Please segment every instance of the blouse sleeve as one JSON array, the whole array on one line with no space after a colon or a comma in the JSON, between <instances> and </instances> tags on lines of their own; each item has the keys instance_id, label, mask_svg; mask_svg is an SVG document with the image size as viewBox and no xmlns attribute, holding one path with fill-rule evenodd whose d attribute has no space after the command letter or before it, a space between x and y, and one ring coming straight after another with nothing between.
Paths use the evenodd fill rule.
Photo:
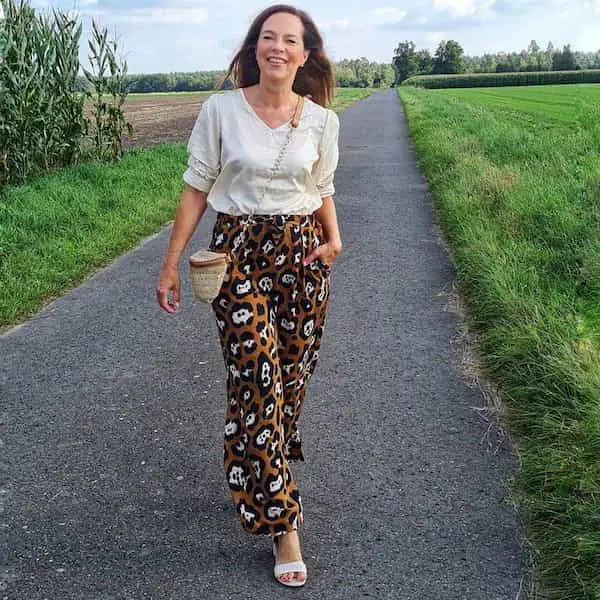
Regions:
<instances>
[{"instance_id":1,"label":"blouse sleeve","mask_svg":"<svg viewBox=\"0 0 600 600\"><path fill-rule=\"evenodd\" d=\"M338 144L339 130L339 119L336 113L329 109L319 149L319 157L313 167L312 175L321 197L331 196L335 193L334 182L334 174L338 164L339 154Z\"/></svg>"},{"instance_id":2,"label":"blouse sleeve","mask_svg":"<svg viewBox=\"0 0 600 600\"><path fill-rule=\"evenodd\" d=\"M216 103L216 97L211 95L203 103L192 131L188 143L188 167L183 175L184 181L194 188L208 193L212 187L220 171L220 160L221 148L219 116Z\"/></svg>"}]
</instances>

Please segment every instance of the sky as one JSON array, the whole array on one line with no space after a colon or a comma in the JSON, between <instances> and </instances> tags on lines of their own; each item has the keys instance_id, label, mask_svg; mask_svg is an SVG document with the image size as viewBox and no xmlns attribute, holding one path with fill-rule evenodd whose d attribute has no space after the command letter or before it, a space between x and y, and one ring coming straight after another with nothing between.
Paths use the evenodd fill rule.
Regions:
<instances>
[{"instance_id":1,"label":"sky","mask_svg":"<svg viewBox=\"0 0 600 600\"><path fill-rule=\"evenodd\" d=\"M333 61L364 57L376 62L390 63L398 43L413 39L418 49L428 49L433 52L441 40L453 39L459 42L467 55L474 56L487 52L520 51L534 38L542 49L551 41L557 49L569 43L575 51L600 51L600 0L424 0L411 2L403 0L302 0L291 4L308 12L320 28L328 55ZM79 11L84 27L81 52L82 65L87 66L87 45L92 18L120 40L119 46L131 73L182 72L226 69L242 41L253 18L271 3L248 0L67 0L31 0L32 6L42 9L53 7Z\"/></svg>"}]
</instances>

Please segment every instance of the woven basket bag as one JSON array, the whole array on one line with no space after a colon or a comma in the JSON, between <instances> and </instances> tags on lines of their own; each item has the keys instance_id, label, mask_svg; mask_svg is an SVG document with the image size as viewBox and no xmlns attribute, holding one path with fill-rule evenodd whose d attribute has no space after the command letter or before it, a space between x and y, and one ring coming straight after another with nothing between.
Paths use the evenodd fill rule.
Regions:
<instances>
[{"instance_id":1,"label":"woven basket bag","mask_svg":"<svg viewBox=\"0 0 600 600\"><path fill-rule=\"evenodd\" d=\"M195 298L204 302L211 303L217 296L221 288L230 258L227 254L214 252L206 249L201 249L190 256L189 260L192 289Z\"/></svg>"}]
</instances>

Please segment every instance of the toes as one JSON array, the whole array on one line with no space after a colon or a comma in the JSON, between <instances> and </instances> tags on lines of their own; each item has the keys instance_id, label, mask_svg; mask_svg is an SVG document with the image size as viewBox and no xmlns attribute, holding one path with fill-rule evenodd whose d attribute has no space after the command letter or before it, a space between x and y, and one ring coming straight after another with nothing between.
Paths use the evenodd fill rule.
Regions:
<instances>
[{"instance_id":1,"label":"toes","mask_svg":"<svg viewBox=\"0 0 600 600\"><path fill-rule=\"evenodd\" d=\"M291 573L286 573L282 574L279 578L281 581L288 582L295 580L301 582L305 580L305 577L303 573L299 572L290 572Z\"/></svg>"}]
</instances>

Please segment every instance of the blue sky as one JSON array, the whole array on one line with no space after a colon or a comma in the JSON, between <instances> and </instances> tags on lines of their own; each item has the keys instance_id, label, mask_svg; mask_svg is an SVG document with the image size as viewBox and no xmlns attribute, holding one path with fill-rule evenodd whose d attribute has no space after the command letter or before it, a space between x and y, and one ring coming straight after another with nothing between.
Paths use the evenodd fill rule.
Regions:
<instances>
[{"instance_id":1,"label":"blue sky","mask_svg":"<svg viewBox=\"0 0 600 600\"><path fill-rule=\"evenodd\" d=\"M334 60L363 57L379 62L390 62L397 43L412 39L419 48L434 50L441 39L456 39L468 55L478 55L485 52L516 51L526 48L532 38L544 49L550 40L557 47L570 43L575 50L596 51L600 49L600 0L423 0L419 2L400 0L306 0L292 4L307 11L320 26L329 56ZM92 17L118 36L131 73L209 70L226 68L242 39L252 18L270 3L253 0L66 0L33 0L32 5L41 8L54 6L64 9L76 9L81 13L84 26L83 41L87 40ZM87 42L82 45L82 62L87 65Z\"/></svg>"}]
</instances>

